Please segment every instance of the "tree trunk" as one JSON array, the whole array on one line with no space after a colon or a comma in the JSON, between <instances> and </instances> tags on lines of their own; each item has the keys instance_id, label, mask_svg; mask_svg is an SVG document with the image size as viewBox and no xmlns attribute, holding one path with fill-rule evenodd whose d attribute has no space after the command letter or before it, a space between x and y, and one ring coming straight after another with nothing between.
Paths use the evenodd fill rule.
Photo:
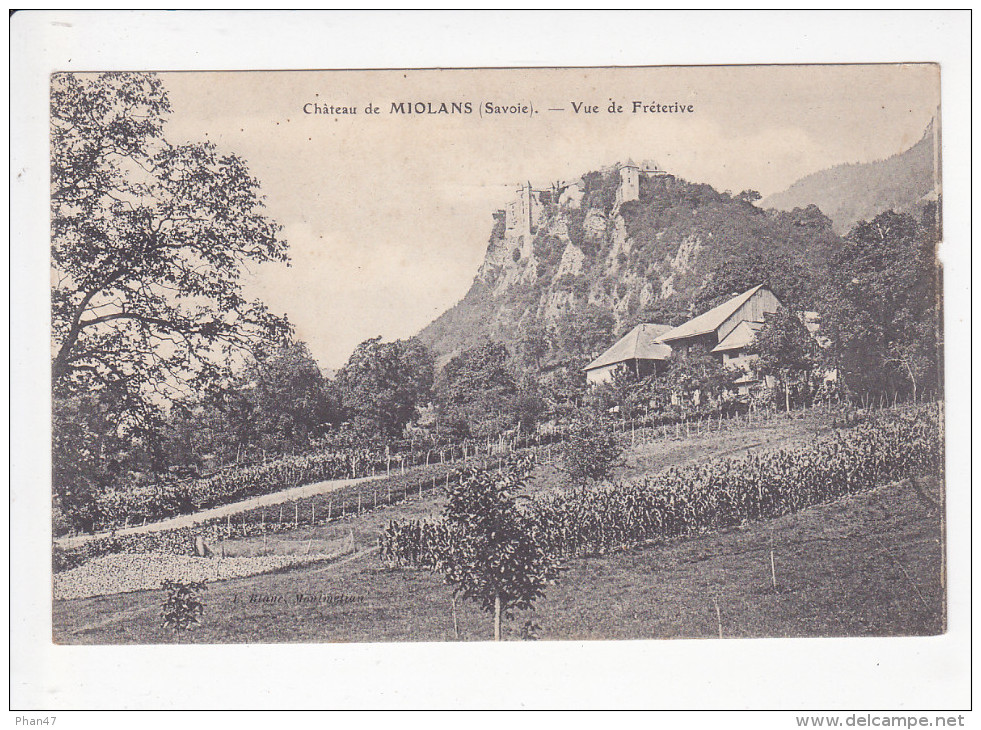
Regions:
<instances>
[{"instance_id":1,"label":"tree trunk","mask_svg":"<svg viewBox=\"0 0 981 730\"><path fill-rule=\"evenodd\" d=\"M790 401L789 396L790 392L789 383L789 379L785 379L785 409L789 414L790 408Z\"/></svg>"},{"instance_id":2,"label":"tree trunk","mask_svg":"<svg viewBox=\"0 0 981 730\"><path fill-rule=\"evenodd\" d=\"M501 641L501 602L500 595L496 593L495 598L494 632L495 641Z\"/></svg>"}]
</instances>

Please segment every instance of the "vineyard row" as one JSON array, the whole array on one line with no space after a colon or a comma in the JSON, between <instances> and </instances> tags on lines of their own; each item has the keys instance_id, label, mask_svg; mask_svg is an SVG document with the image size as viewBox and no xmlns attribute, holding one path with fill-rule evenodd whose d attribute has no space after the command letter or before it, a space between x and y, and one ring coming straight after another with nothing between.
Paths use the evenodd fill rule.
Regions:
<instances>
[{"instance_id":1,"label":"vineyard row","mask_svg":"<svg viewBox=\"0 0 981 730\"><path fill-rule=\"evenodd\" d=\"M770 519L885 483L924 474L940 474L943 467L943 445L940 407L926 406L915 409L879 414L857 427L835 431L830 437L806 446L759 453L736 459L722 458L705 464L676 467L638 482L541 495L529 499L526 508L535 540L553 556L571 556L602 553L638 546L654 541L732 527L744 521ZM443 521L405 521L390 523L383 538L383 555L390 564L431 566L453 541L451 531Z\"/></svg>"}]
</instances>

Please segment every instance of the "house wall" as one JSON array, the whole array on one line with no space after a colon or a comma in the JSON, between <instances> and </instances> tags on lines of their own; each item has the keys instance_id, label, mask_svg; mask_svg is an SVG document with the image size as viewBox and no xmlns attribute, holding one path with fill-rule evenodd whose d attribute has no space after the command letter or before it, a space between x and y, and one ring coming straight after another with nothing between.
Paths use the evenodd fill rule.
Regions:
<instances>
[{"instance_id":1,"label":"house wall","mask_svg":"<svg viewBox=\"0 0 981 730\"><path fill-rule=\"evenodd\" d=\"M727 319L717 330L718 341L722 340L743 321L762 322L765 314L774 312L779 308L780 303L773 293L764 288L759 290Z\"/></svg>"},{"instance_id":2,"label":"house wall","mask_svg":"<svg viewBox=\"0 0 981 730\"><path fill-rule=\"evenodd\" d=\"M666 361L643 359L638 360L630 359L593 369L586 372L587 384L594 385L610 382L613 376L613 371L618 367L623 367L631 378L643 378L663 370L666 366Z\"/></svg>"},{"instance_id":3,"label":"house wall","mask_svg":"<svg viewBox=\"0 0 981 730\"><path fill-rule=\"evenodd\" d=\"M738 367L749 372L753 363L758 359L758 355L754 354L746 354L744 350L740 350L728 351L721 353L722 357L722 364L726 367Z\"/></svg>"},{"instance_id":4,"label":"house wall","mask_svg":"<svg viewBox=\"0 0 981 730\"><path fill-rule=\"evenodd\" d=\"M592 385L597 385L611 381L613 376L613 370L621 363L615 363L610 365L604 366L587 371L586 376L587 384Z\"/></svg>"}]
</instances>

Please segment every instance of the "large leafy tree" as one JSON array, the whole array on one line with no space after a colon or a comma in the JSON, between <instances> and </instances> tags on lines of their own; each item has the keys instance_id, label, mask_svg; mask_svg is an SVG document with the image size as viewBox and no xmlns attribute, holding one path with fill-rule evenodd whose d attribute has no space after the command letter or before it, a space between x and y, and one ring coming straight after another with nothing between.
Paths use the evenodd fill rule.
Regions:
<instances>
[{"instance_id":1,"label":"large leafy tree","mask_svg":"<svg viewBox=\"0 0 981 730\"><path fill-rule=\"evenodd\" d=\"M576 413L581 406L588 387L581 360L573 359L550 369L538 378L540 392L547 412L550 417L559 419Z\"/></svg>"},{"instance_id":2,"label":"large leafy tree","mask_svg":"<svg viewBox=\"0 0 981 730\"><path fill-rule=\"evenodd\" d=\"M291 342L260 353L228 387L192 406L173 409L163 429L170 463L198 468L213 460L223 463L243 459L253 459L261 453L281 453L304 450L315 439L323 435L331 423L338 419L338 408L330 385L303 342Z\"/></svg>"},{"instance_id":3,"label":"large leafy tree","mask_svg":"<svg viewBox=\"0 0 981 730\"><path fill-rule=\"evenodd\" d=\"M556 323L556 336L565 352L575 355L589 357L609 346L615 322L613 315L607 310L596 305L586 305L578 310L568 313Z\"/></svg>"},{"instance_id":4,"label":"large leafy tree","mask_svg":"<svg viewBox=\"0 0 981 730\"><path fill-rule=\"evenodd\" d=\"M887 393L902 389L912 389L926 382L938 388L940 339L939 268L936 263L935 248L940 236L936 206L930 206L920 221L908 215L888 211L867 222L861 222L852 229L832 256L828 279L822 291L822 328L832 345L833 362L849 387L859 393Z\"/></svg>"},{"instance_id":5,"label":"large leafy tree","mask_svg":"<svg viewBox=\"0 0 981 730\"><path fill-rule=\"evenodd\" d=\"M653 400L657 401L664 388L670 393L670 399L685 409L696 403L700 403L706 398L713 400L723 399L727 393L733 393L736 389L736 382L744 373L739 369L725 367L711 354L699 348L695 347L684 353L678 352L672 353L664 378L656 381L664 386L654 385L657 390Z\"/></svg>"},{"instance_id":6,"label":"large leafy tree","mask_svg":"<svg viewBox=\"0 0 981 730\"><path fill-rule=\"evenodd\" d=\"M592 417L584 413L583 418L574 423L562 448L562 467L572 484L577 487L582 488L610 478L624 450L613 424L600 417Z\"/></svg>"},{"instance_id":7,"label":"large leafy tree","mask_svg":"<svg viewBox=\"0 0 981 730\"><path fill-rule=\"evenodd\" d=\"M549 333L546 328L536 321L521 329L517 339L516 350L517 359L522 367L536 371L540 370L544 358L548 355L550 347Z\"/></svg>"},{"instance_id":8,"label":"large leafy tree","mask_svg":"<svg viewBox=\"0 0 981 730\"><path fill-rule=\"evenodd\" d=\"M113 386L127 392L126 416L145 416L145 407L215 387L227 376L230 366L259 342L275 340L288 331L288 323L242 293L242 278L258 263L287 260L287 247L278 227L265 213L259 183L239 156L219 151L212 143L170 143L163 134L171 103L158 76L142 73L54 75L51 92L51 164L53 385L57 395L77 394Z\"/></svg>"},{"instance_id":9,"label":"large leafy tree","mask_svg":"<svg viewBox=\"0 0 981 730\"><path fill-rule=\"evenodd\" d=\"M100 518L96 497L101 491L138 478L139 474L151 473L158 460L154 444L132 433L121 424L119 414L126 409L126 391L111 384L106 388L95 392L54 399L52 418L52 487L60 508L55 511L55 529L76 528L91 532Z\"/></svg>"},{"instance_id":10,"label":"large leafy tree","mask_svg":"<svg viewBox=\"0 0 981 730\"><path fill-rule=\"evenodd\" d=\"M519 393L519 388L510 367L510 357L507 349L502 343L486 342L464 351L450 360L440 373L436 381L435 392L440 417L443 423L475 435L491 435L514 424L516 420L515 403Z\"/></svg>"},{"instance_id":11,"label":"large leafy tree","mask_svg":"<svg viewBox=\"0 0 981 730\"><path fill-rule=\"evenodd\" d=\"M704 288L695 296L694 305L697 311L705 311L759 284L765 285L783 301L799 308L808 302L808 274L802 265L787 253L779 250L757 249L751 248L743 254L724 260L715 270Z\"/></svg>"},{"instance_id":12,"label":"large leafy tree","mask_svg":"<svg viewBox=\"0 0 981 730\"><path fill-rule=\"evenodd\" d=\"M331 420L336 419L336 406L333 402L328 384L305 344L294 342L274 349L253 363L245 374L245 394L252 406L252 422L259 439L255 444L266 451L280 452L299 449L312 440L324 434Z\"/></svg>"},{"instance_id":13,"label":"large leafy tree","mask_svg":"<svg viewBox=\"0 0 981 730\"><path fill-rule=\"evenodd\" d=\"M163 134L172 107L159 77L145 73L107 73L103 74L58 74L52 77L50 115L51 152L52 382L54 398L53 488L63 511L76 516L75 522L91 528L93 494L111 485L117 486L169 461L161 452L160 435L168 406L220 390L258 344L278 340L290 329L287 322L243 295L241 285L251 266L288 259L278 225L266 216L258 183L240 157L220 152L211 143L170 143Z\"/></svg>"},{"instance_id":14,"label":"large leafy tree","mask_svg":"<svg viewBox=\"0 0 981 730\"><path fill-rule=\"evenodd\" d=\"M375 437L390 437L400 435L405 426L417 417L419 407L428 402L431 396L434 372L432 355L426 347L415 341L382 342L379 336L359 344L346 364L338 373L335 382L346 416L358 432Z\"/></svg>"},{"instance_id":15,"label":"large leafy tree","mask_svg":"<svg viewBox=\"0 0 981 730\"><path fill-rule=\"evenodd\" d=\"M591 390L589 401L591 406L600 413L605 413L614 409L623 417L629 417L633 415L633 409L636 404L636 394L639 389L636 376L626 364L622 363L612 370L609 380L601 383Z\"/></svg>"}]
</instances>

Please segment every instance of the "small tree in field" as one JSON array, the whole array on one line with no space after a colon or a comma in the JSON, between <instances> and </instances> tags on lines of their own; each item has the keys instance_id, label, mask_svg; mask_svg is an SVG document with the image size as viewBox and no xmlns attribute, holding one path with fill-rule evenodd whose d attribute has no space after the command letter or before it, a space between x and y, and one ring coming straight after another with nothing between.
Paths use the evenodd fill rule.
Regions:
<instances>
[{"instance_id":1,"label":"small tree in field","mask_svg":"<svg viewBox=\"0 0 981 730\"><path fill-rule=\"evenodd\" d=\"M459 481L449 488L444 517L449 529L446 540L439 547L433 568L453 587L454 595L476 602L482 610L494 613L494 640L500 640L502 619L510 619L515 610L531 609L546 587L558 576L558 564L541 545L532 521L517 507L515 493L523 488L531 467L531 460L524 459L510 465L501 473L472 470L464 472Z\"/></svg>"},{"instance_id":2,"label":"small tree in field","mask_svg":"<svg viewBox=\"0 0 981 730\"><path fill-rule=\"evenodd\" d=\"M205 589L205 581L195 582L171 581L163 581L162 587L168 592L162 607L163 627L173 630L179 643L181 633L192 629L200 624L200 620L205 606L199 597L199 592Z\"/></svg>"},{"instance_id":3,"label":"small tree in field","mask_svg":"<svg viewBox=\"0 0 981 730\"><path fill-rule=\"evenodd\" d=\"M575 424L564 447L562 458L563 468L575 486L583 487L610 477L622 454L623 448L611 426L598 419L585 419Z\"/></svg>"}]
</instances>

